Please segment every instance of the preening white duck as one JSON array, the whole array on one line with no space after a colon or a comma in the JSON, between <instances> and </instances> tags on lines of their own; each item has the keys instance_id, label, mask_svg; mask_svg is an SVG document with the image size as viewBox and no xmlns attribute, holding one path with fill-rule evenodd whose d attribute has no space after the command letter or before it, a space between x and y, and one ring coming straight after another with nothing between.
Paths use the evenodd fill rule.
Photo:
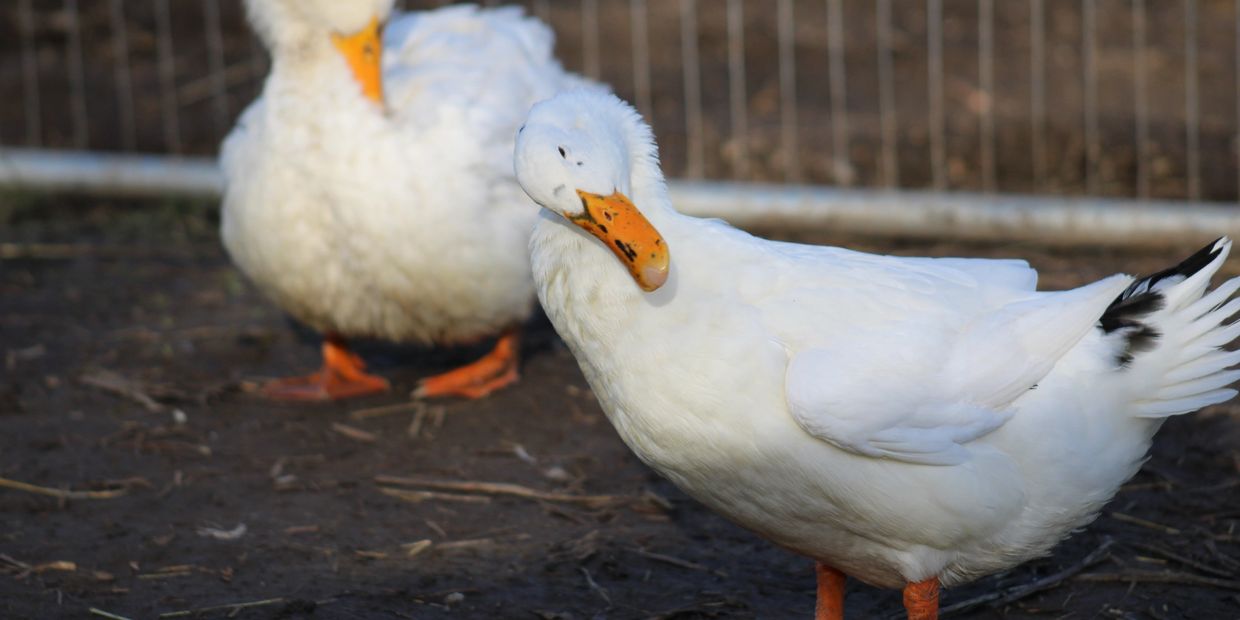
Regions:
<instances>
[{"instance_id":1,"label":"preening white duck","mask_svg":"<svg viewBox=\"0 0 1240 620\"><path fill-rule=\"evenodd\" d=\"M1070 291L1036 292L1036 274L1024 261L895 257L763 240L716 221L683 216L670 205L650 129L629 105L610 95L574 91L535 105L516 142L517 180L543 210L530 242L531 264L540 301L624 442L646 463L713 510L786 548L819 561L818 618L842 618L845 575L879 587L902 588L909 618L936 618L939 587L960 584L1045 554L1068 533L1089 523L1143 461L1153 436L1165 419L1233 398L1240 353L1221 349L1240 334L1240 322L1225 324L1240 308L1240 277L1205 292L1232 245L1221 238L1175 267L1142 279L1120 274Z\"/></svg>"},{"instance_id":2,"label":"preening white duck","mask_svg":"<svg viewBox=\"0 0 1240 620\"><path fill-rule=\"evenodd\" d=\"M515 131L532 103L583 81L565 72L552 55L553 36L546 26L513 8L485 10L466 5L389 18L393 0L246 0L250 21L271 53L272 67L261 96L247 109L222 146L221 163L227 182L221 225L223 242L235 263L256 286L293 317L325 334L322 370L309 376L275 381L264 387L270 397L297 399L338 398L387 390L387 380L366 373L362 361L348 350L344 339L361 337L426 344L464 343L500 334L494 350L478 362L423 381L415 395L478 397L517 380L517 327L529 316L534 300L526 247L536 210L513 179L511 156Z\"/></svg>"}]
</instances>

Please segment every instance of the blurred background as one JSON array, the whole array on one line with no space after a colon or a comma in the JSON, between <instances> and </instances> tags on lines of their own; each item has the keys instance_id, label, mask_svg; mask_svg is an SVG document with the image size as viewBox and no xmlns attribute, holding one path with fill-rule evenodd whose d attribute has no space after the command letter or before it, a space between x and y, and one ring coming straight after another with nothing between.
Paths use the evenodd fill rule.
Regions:
<instances>
[{"instance_id":1,"label":"blurred background","mask_svg":"<svg viewBox=\"0 0 1240 620\"><path fill-rule=\"evenodd\" d=\"M877 0L528 0L517 4L554 26L558 55L567 67L608 83L653 121L669 177L849 186L1233 202L1238 196L1237 154L1240 3L1230 0L928 0L920 3ZM269 61L247 27L241 0L11 0L0 11L0 146L211 157L238 114L257 94ZM404 0L405 10L432 8L447 2Z\"/></svg>"}]
</instances>

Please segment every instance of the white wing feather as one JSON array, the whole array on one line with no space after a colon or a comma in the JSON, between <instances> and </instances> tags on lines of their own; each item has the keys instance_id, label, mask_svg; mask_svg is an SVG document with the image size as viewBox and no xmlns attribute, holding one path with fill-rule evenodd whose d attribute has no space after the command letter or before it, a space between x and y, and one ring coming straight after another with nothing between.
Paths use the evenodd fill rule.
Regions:
<instances>
[{"instance_id":1,"label":"white wing feather","mask_svg":"<svg viewBox=\"0 0 1240 620\"><path fill-rule=\"evenodd\" d=\"M785 396L794 419L810 434L843 449L865 455L933 465L958 464L968 459L965 444L998 428L1014 413L1009 405L1047 375L1058 360L1084 336L1131 279L1121 274L1071 291L1031 294L997 307L986 308L979 293L977 307L964 306L958 293L954 297L955 308L936 308L934 312L911 312L899 326L879 325L871 329L851 329L793 354L785 378ZM787 325L776 330L788 333Z\"/></svg>"}]
</instances>

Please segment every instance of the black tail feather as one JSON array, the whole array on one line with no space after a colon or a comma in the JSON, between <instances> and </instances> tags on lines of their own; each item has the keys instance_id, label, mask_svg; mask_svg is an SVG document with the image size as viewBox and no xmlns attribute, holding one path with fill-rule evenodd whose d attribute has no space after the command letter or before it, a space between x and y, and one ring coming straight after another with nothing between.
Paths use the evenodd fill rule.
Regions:
<instances>
[{"instance_id":1,"label":"black tail feather","mask_svg":"<svg viewBox=\"0 0 1240 620\"><path fill-rule=\"evenodd\" d=\"M1219 238L1173 267L1136 280L1115 299L1099 319L1099 325L1106 334L1122 330L1126 340L1124 348L1117 356L1117 363L1121 366L1129 365L1135 354L1152 348L1160 335L1156 329L1142 322L1143 318L1163 307L1165 302L1163 294L1156 288L1160 282L1173 278L1186 279L1204 268L1214 260L1222 250Z\"/></svg>"}]
</instances>

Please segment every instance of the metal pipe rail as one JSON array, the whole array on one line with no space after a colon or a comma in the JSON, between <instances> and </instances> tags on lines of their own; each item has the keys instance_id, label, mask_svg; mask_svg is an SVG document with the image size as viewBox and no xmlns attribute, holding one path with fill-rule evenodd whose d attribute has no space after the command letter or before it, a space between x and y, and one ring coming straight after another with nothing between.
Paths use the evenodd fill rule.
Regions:
<instances>
[{"instance_id":1,"label":"metal pipe rail","mask_svg":"<svg viewBox=\"0 0 1240 620\"><path fill-rule=\"evenodd\" d=\"M184 158L156 155L143 155L19 148L0 148L0 188L30 191L86 193L140 197L155 197L169 195L214 197L220 195L223 187L223 177L214 160L206 158Z\"/></svg>"},{"instance_id":2,"label":"metal pipe rail","mask_svg":"<svg viewBox=\"0 0 1240 620\"><path fill-rule=\"evenodd\" d=\"M1240 208L1229 204L1175 201L1156 201L854 189L799 185L775 185L739 182L670 180L671 200L681 212L697 216L721 218L743 228L768 228L830 230L866 234L982 240L1016 240L1058 244L1131 245L1166 245L1199 243L1224 234L1240 237ZM224 181L214 159L185 158L0 148L0 188L27 191L65 191L140 197L178 195L218 198Z\"/></svg>"}]
</instances>

